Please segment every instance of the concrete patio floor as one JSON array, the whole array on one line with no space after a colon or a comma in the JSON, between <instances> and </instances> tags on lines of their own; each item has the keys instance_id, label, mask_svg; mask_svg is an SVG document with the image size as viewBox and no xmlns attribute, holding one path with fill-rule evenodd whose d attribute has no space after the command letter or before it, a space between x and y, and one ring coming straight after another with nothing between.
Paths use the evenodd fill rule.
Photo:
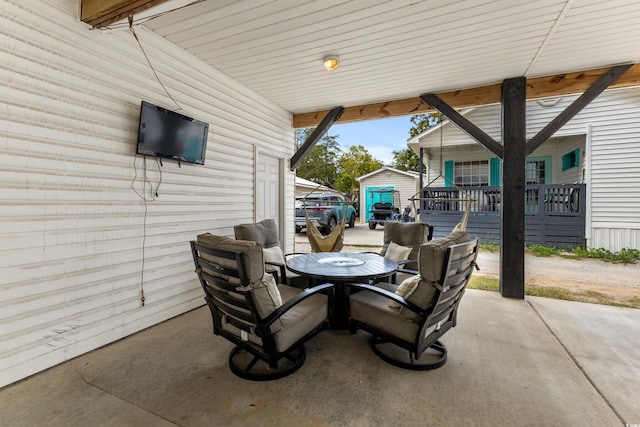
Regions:
<instances>
[{"instance_id":1,"label":"concrete patio floor","mask_svg":"<svg viewBox=\"0 0 640 427\"><path fill-rule=\"evenodd\" d=\"M367 334L361 331L354 336L344 331L326 330L308 342L306 364L290 377L270 382L252 382L237 378L228 370L227 359L232 344L212 334L210 315L206 306L185 314L0 390L0 426L421 426L432 425L527 426L615 426L640 423L640 310L528 297L526 301L505 299L494 293L469 289L462 300L458 326L442 338L449 350L448 364L438 370L423 372L405 371L382 362L370 351Z\"/></svg>"}]
</instances>

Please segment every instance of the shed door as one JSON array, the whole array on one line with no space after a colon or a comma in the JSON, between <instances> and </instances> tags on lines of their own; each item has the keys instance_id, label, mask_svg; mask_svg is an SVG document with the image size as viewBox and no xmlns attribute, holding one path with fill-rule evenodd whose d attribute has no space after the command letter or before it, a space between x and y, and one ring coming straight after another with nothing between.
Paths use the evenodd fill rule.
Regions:
<instances>
[{"instance_id":1,"label":"shed door","mask_svg":"<svg viewBox=\"0 0 640 427\"><path fill-rule=\"evenodd\" d=\"M380 187L370 187L366 188L365 193L365 200L366 214L363 218L361 214L361 223L368 221L371 215L371 211L374 203L383 202L394 202L393 197L393 192L384 193L380 193L370 192L373 190L393 190L395 186L382 186Z\"/></svg>"}]
</instances>

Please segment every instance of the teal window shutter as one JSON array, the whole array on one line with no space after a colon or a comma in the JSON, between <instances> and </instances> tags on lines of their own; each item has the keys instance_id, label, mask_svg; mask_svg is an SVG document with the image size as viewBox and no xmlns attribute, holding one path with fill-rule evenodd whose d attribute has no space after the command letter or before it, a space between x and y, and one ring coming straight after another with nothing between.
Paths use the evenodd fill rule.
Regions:
<instances>
[{"instance_id":1,"label":"teal window shutter","mask_svg":"<svg viewBox=\"0 0 640 427\"><path fill-rule=\"evenodd\" d=\"M566 154L562 156L562 171L575 167L578 167L580 164L580 149L578 148L573 151Z\"/></svg>"},{"instance_id":2,"label":"teal window shutter","mask_svg":"<svg viewBox=\"0 0 640 427\"><path fill-rule=\"evenodd\" d=\"M444 164L444 175L445 179L444 186L447 187L451 187L453 186L454 178L454 161L445 161Z\"/></svg>"},{"instance_id":3,"label":"teal window shutter","mask_svg":"<svg viewBox=\"0 0 640 427\"><path fill-rule=\"evenodd\" d=\"M496 157L489 159L490 169L490 175L489 180L490 178L489 186L500 186L501 180L500 174L501 166L501 160Z\"/></svg>"}]
</instances>

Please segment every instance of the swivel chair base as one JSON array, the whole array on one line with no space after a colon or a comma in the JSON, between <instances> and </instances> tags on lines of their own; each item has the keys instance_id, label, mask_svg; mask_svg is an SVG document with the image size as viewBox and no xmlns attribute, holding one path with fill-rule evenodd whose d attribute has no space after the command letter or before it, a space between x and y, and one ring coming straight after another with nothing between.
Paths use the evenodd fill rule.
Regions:
<instances>
[{"instance_id":1,"label":"swivel chair base","mask_svg":"<svg viewBox=\"0 0 640 427\"><path fill-rule=\"evenodd\" d=\"M405 369L423 371L436 369L441 367L446 363L447 357L447 349L440 341L436 341L428 350L421 354L420 358L416 359L413 353L383 338L379 337L373 336L370 342L373 352L384 361L395 366Z\"/></svg>"},{"instance_id":2,"label":"swivel chair base","mask_svg":"<svg viewBox=\"0 0 640 427\"><path fill-rule=\"evenodd\" d=\"M276 369L268 365L269 364L257 356L238 346L234 347L229 356L229 366L231 371L236 375L244 379L255 381L267 381L282 378L291 374L298 370L304 364L306 357L306 350L304 344L292 349L278 361Z\"/></svg>"}]
</instances>

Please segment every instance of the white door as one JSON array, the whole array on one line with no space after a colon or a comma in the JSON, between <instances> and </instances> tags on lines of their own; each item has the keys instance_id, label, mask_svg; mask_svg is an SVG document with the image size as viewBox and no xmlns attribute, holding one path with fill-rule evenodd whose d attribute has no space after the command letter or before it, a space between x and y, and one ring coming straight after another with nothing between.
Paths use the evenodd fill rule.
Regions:
<instances>
[{"instance_id":1,"label":"white door","mask_svg":"<svg viewBox=\"0 0 640 427\"><path fill-rule=\"evenodd\" d=\"M258 221L269 218L274 218L281 230L280 215L280 208L281 204L280 199L281 193L280 164L280 159L266 155L262 153L257 153L256 190L256 205L255 220Z\"/></svg>"}]
</instances>

